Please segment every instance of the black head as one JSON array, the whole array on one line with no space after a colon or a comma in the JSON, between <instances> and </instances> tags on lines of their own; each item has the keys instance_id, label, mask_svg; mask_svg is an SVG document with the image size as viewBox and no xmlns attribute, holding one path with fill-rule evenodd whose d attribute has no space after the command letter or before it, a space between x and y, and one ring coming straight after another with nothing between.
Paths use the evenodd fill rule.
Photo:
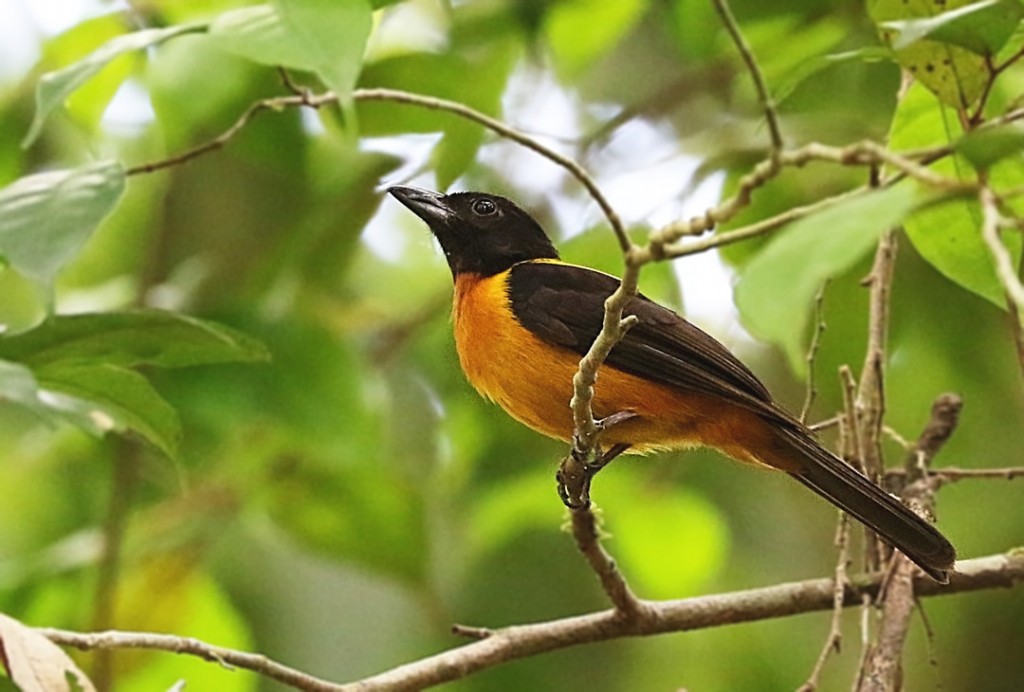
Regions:
<instances>
[{"instance_id":1,"label":"black head","mask_svg":"<svg viewBox=\"0 0 1024 692\"><path fill-rule=\"evenodd\" d=\"M489 276L499 273L524 260L547 258L558 259L558 253L539 224L515 203L501 196L478 192L458 192L445 195L415 187L390 187L387 191L426 222L439 242L454 276L465 272Z\"/></svg>"}]
</instances>

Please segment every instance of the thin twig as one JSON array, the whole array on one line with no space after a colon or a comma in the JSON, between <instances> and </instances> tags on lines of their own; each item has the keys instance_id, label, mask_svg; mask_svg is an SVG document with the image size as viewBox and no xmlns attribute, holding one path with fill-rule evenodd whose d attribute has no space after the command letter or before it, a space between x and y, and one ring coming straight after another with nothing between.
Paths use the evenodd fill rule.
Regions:
<instances>
[{"instance_id":1,"label":"thin twig","mask_svg":"<svg viewBox=\"0 0 1024 692\"><path fill-rule=\"evenodd\" d=\"M859 692L889 692L898 689L902 673L901 656L914 606L913 575L916 568L910 560L901 554L897 554L893 566L888 575L886 594L882 604L880 624L875 643L868 647L862 664L859 669L855 690Z\"/></svg>"},{"instance_id":2,"label":"thin twig","mask_svg":"<svg viewBox=\"0 0 1024 692\"><path fill-rule=\"evenodd\" d=\"M881 444L885 410L884 370L889 318L889 300L897 250L895 232L887 231L879 240L872 269L864 282L869 288L868 340L864 365L857 386L854 420L862 469L868 477L877 482L884 468ZM864 527L864 566L874 572L881 563L881 545L873 531ZM862 653L860 671L870 662L871 648L868 639L868 607L865 603L862 614Z\"/></svg>"},{"instance_id":3,"label":"thin twig","mask_svg":"<svg viewBox=\"0 0 1024 692\"><path fill-rule=\"evenodd\" d=\"M771 143L773 152L780 152L784 146L777 110L768 88L762 71L755 57L751 48L744 37L726 0L714 0L714 4L721 18L724 25L741 55L753 82L765 116L771 139Z\"/></svg>"},{"instance_id":4,"label":"thin twig","mask_svg":"<svg viewBox=\"0 0 1024 692\"><path fill-rule=\"evenodd\" d=\"M523 132L512 127L505 123L458 102L394 89L377 88L373 89L358 89L353 92L353 98L357 101L384 101L414 105L424 108L449 112L479 124L508 139L536 152L565 169L581 183L600 208L610 225L624 253L628 252L632 245L621 219L593 178L577 161L556 151Z\"/></svg>"},{"instance_id":5,"label":"thin twig","mask_svg":"<svg viewBox=\"0 0 1024 692\"><path fill-rule=\"evenodd\" d=\"M500 135L536 152L565 169L583 185L606 217L623 251L628 251L632 245L620 218L594 180L579 163L503 122L458 102L394 89L356 89L351 96L356 101L385 101L449 112L481 125ZM180 164L222 147L232 139L258 114L267 110L279 111L289 107L309 107L314 109L338 103L335 93L312 94L301 89L289 80L285 83L294 95L264 99L252 104L233 125L212 140L179 154L154 162L131 167L126 172L128 176L152 172Z\"/></svg>"},{"instance_id":6,"label":"thin twig","mask_svg":"<svg viewBox=\"0 0 1024 692\"><path fill-rule=\"evenodd\" d=\"M1006 467L1000 468L966 469L954 467L947 467L931 471L931 477L934 481L944 484L963 480L984 479L992 479L1013 480L1024 476L1024 467ZM886 478L899 479L905 478L907 474L906 469L900 468L886 470Z\"/></svg>"},{"instance_id":7,"label":"thin twig","mask_svg":"<svg viewBox=\"0 0 1024 692\"><path fill-rule=\"evenodd\" d=\"M676 221L651 233L641 261L666 258L666 246L685 236L700 235L731 219L740 211L749 205L754 191L775 177L782 169L783 157L781 135L775 146L777 129L773 133L773 148L770 156L753 167L751 171L740 178L736 193L714 207L707 209L704 214L686 221ZM735 25L727 6L719 3L720 11L724 10L728 16L722 18ZM766 109L766 118L771 118L774 123L774 109ZM743 37L738 32L739 45L742 54ZM756 62L748 51L745 56L749 56L756 69ZM682 256L682 252L671 256ZM769 228L757 233L768 232Z\"/></svg>"},{"instance_id":8,"label":"thin twig","mask_svg":"<svg viewBox=\"0 0 1024 692\"><path fill-rule=\"evenodd\" d=\"M869 188L865 186L834 195L810 204L793 207L781 213L746 226L688 242L675 242L685 235L697 235L713 228L716 223L727 221L749 203L749 195L744 201L739 193L717 206L706 211L705 215L687 223L677 222L652 233L648 244L643 251L650 254L653 259L666 258L677 258L701 253L713 248L729 245L763 235L778 229L794 221L829 208L838 203L866 193Z\"/></svg>"},{"instance_id":9,"label":"thin twig","mask_svg":"<svg viewBox=\"0 0 1024 692\"><path fill-rule=\"evenodd\" d=\"M1000 217L996 195L988 186L983 186L977 191L983 215L982 219L981 234L992 256L998 278L1009 299L1009 309L1014 310L1019 314L1024 310L1024 287L1019 278L1017 268L1009 251L1003 243L1000 234Z\"/></svg>"},{"instance_id":10,"label":"thin twig","mask_svg":"<svg viewBox=\"0 0 1024 692\"><path fill-rule=\"evenodd\" d=\"M575 432L574 453L585 459L598 444L600 431L592 414L592 402L599 369L613 348L635 322L636 318L623 318L624 307L637 294L640 265L628 261L619 286L606 301L602 328L587 352L580 361L578 369L573 378L573 395L570 401L570 407L573 415Z\"/></svg>"},{"instance_id":11,"label":"thin twig","mask_svg":"<svg viewBox=\"0 0 1024 692\"><path fill-rule=\"evenodd\" d=\"M842 415L837 415L808 425L808 429L813 432L818 432L838 426L840 426L842 422Z\"/></svg>"},{"instance_id":12,"label":"thin twig","mask_svg":"<svg viewBox=\"0 0 1024 692\"><path fill-rule=\"evenodd\" d=\"M926 473L930 473L931 462L955 431L963 405L962 397L954 393L945 393L938 396L933 403L929 420L916 442L908 449L904 465L908 480L912 483L921 479ZM914 477L915 472L921 475Z\"/></svg>"},{"instance_id":13,"label":"thin twig","mask_svg":"<svg viewBox=\"0 0 1024 692\"><path fill-rule=\"evenodd\" d=\"M884 374L889 318L889 302L897 249L896 235L890 230L880 238L871 272L863 282L870 289L868 327L868 339L865 361L858 384L858 394L856 403L858 424L862 446L864 470L872 479L879 479L884 465L881 450L882 429L885 411Z\"/></svg>"},{"instance_id":14,"label":"thin twig","mask_svg":"<svg viewBox=\"0 0 1024 692\"><path fill-rule=\"evenodd\" d=\"M783 151L757 164L739 183L737 192L700 216L684 221L675 221L653 232L647 245L638 256L643 262L671 257L686 256L768 233L800 218L819 212L847 199L896 184L906 177L912 177L933 188L953 195L977 191L979 185L938 174L908 155L895 153L875 142L865 140L845 147L838 147L812 143L796 149ZM788 167L801 167L816 161L836 163L841 165L876 167L883 164L895 170L895 174L879 180L876 186L863 186L805 205L793 208L745 227L700 240L677 245L677 241L685 237L700 235L731 219L750 203L753 193Z\"/></svg>"},{"instance_id":15,"label":"thin twig","mask_svg":"<svg viewBox=\"0 0 1024 692\"><path fill-rule=\"evenodd\" d=\"M813 669L806 682L799 688L799 692L813 692L818 688L821 674L828 659L833 652L837 654L841 651L842 633L841 624L847 578L847 570L849 563L848 543L849 539L849 516L840 510L835 542L838 548L838 555L835 571L833 595L833 606L828 635Z\"/></svg>"},{"instance_id":16,"label":"thin twig","mask_svg":"<svg viewBox=\"0 0 1024 692\"><path fill-rule=\"evenodd\" d=\"M825 281L816 293L814 303L814 320L815 326L805 359L808 369L805 396L799 418L805 424L816 394L815 377L815 363L822 336L826 328L823 305L827 281Z\"/></svg>"},{"instance_id":17,"label":"thin twig","mask_svg":"<svg viewBox=\"0 0 1024 692\"><path fill-rule=\"evenodd\" d=\"M209 644L194 638L152 633L111 631L88 633L80 633L57 629L39 628L40 633L59 645L73 647L84 651L95 650L146 649L194 656L230 669L234 667L251 671L294 688L314 692L337 692L346 686L328 682L271 660L262 655L238 651Z\"/></svg>"},{"instance_id":18,"label":"thin twig","mask_svg":"<svg viewBox=\"0 0 1024 692\"><path fill-rule=\"evenodd\" d=\"M230 650L177 636L122 632L86 634L45 628L40 632L58 644L89 650L100 648L133 648L154 649L197 656L212 661L251 670L301 690L336 692L359 692L416 690L456 680L510 661L582 644L627 637L693 630L831 609L834 601L834 579L823 578L717 595L672 601L643 601L645 616L633 619L625 618L615 609L540 623L496 629L487 637L353 683L340 685L321 680L257 655ZM949 585L942 586L925 577L914 581L919 598L1001 587L1010 589L1024 580L1024 553L1012 552L959 562ZM844 606L858 605L862 597L877 593L882 575L854 575L844 590Z\"/></svg>"},{"instance_id":19,"label":"thin twig","mask_svg":"<svg viewBox=\"0 0 1024 692\"><path fill-rule=\"evenodd\" d=\"M572 532L578 548L600 580L603 589L609 597L617 611L624 617L630 618L640 616L643 608L642 602L634 595L612 558L601 546L596 516L590 507L570 511L571 516Z\"/></svg>"},{"instance_id":20,"label":"thin twig","mask_svg":"<svg viewBox=\"0 0 1024 692\"><path fill-rule=\"evenodd\" d=\"M861 669L856 688L859 692L885 692L898 688L901 675L901 658L913 611L916 603L913 578L916 569L909 559L896 552L884 597L876 643L872 646ZM916 442L907 453L904 463L908 484L901 489L901 495L926 516L934 516L934 485L930 482L929 469L932 460L950 438L958 423L962 402L959 396L952 394L942 394L933 403L929 420Z\"/></svg>"},{"instance_id":21,"label":"thin twig","mask_svg":"<svg viewBox=\"0 0 1024 692\"><path fill-rule=\"evenodd\" d=\"M841 448L842 458L859 470L863 472L863 452L859 426L857 425L856 400L857 384L851 369L845 364L839 367L839 375L843 400L843 410L839 417L839 421L842 444Z\"/></svg>"}]
</instances>

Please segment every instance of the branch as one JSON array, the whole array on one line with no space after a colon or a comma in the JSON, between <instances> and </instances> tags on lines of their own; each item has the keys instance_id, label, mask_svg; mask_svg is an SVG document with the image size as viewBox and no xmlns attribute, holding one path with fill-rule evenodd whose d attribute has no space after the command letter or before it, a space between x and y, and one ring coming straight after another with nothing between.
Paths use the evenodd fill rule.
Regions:
<instances>
[{"instance_id":1,"label":"branch","mask_svg":"<svg viewBox=\"0 0 1024 692\"><path fill-rule=\"evenodd\" d=\"M916 569L909 559L897 553L892 564L892 574L886 585L876 644L868 652L856 688L859 692L885 692L898 688L902 673L900 662L916 601L912 577ZM962 404L960 397L952 394L943 394L938 397L933 404L930 418L917 441L907 453L904 466L907 472L906 479L913 481L901 490L901 495L906 501L918 506L922 515L933 515L935 508L935 486L928 477L928 468L932 460L948 440L956 428Z\"/></svg>"},{"instance_id":2,"label":"branch","mask_svg":"<svg viewBox=\"0 0 1024 692\"><path fill-rule=\"evenodd\" d=\"M805 396L799 417L800 422L806 424L809 413L817 393L815 379L815 362L820 346L822 336L827 327L824 317L824 296L828 281L826 280L820 287L816 294L814 304L814 320L815 326L805 359L808 370Z\"/></svg>"},{"instance_id":3,"label":"branch","mask_svg":"<svg viewBox=\"0 0 1024 692\"><path fill-rule=\"evenodd\" d=\"M623 252L628 252L632 245L619 216L599 188L594 180L578 162L544 145L534 138L498 120L458 102L391 89L378 88L374 89L358 89L354 91L353 98L358 101L385 101L408 104L435 110L446 111L479 124L506 138L534 151L565 169L581 183L600 208L611 226Z\"/></svg>"},{"instance_id":4,"label":"branch","mask_svg":"<svg viewBox=\"0 0 1024 692\"><path fill-rule=\"evenodd\" d=\"M638 255L642 262L699 253L715 247L741 241L768 233L798 219L823 210L839 202L875 189L889 187L910 176L931 187L953 194L978 191L978 185L935 173L915 158L933 157L930 162L949 155L948 149L938 153L930 150L908 154L898 154L875 142L867 140L843 147L811 143L799 148L780 152L758 163L739 183L736 193L698 217L669 224L651 234L648 244ZM753 192L771 180L787 167L801 167L816 161L827 162L850 166L864 166L875 168L884 164L894 169L896 173L878 181L876 186L863 186L837 194L807 205L792 208L773 217L699 241L678 245L674 244L684 237L700 235L733 218L750 203Z\"/></svg>"},{"instance_id":5,"label":"branch","mask_svg":"<svg viewBox=\"0 0 1024 692\"><path fill-rule=\"evenodd\" d=\"M890 230L880 238L871 272L863 283L870 287L870 295L867 351L857 390L856 409L864 470L873 479L879 478L884 466L881 449L882 429L885 410L884 375L889 318L889 303L897 246L895 234Z\"/></svg>"},{"instance_id":6,"label":"branch","mask_svg":"<svg viewBox=\"0 0 1024 692\"><path fill-rule=\"evenodd\" d=\"M571 511L572 532L578 548L598 577L604 591L609 597L616 609L623 617L634 618L644 615L642 603L633 593L610 555L605 551L600 542L599 530L594 512L588 507Z\"/></svg>"},{"instance_id":7,"label":"branch","mask_svg":"<svg viewBox=\"0 0 1024 692\"><path fill-rule=\"evenodd\" d=\"M631 245L620 218L592 178L579 163L503 122L458 102L394 89L356 89L351 96L356 101L385 101L449 112L481 125L500 135L536 152L565 169L582 184L601 209L617 237L623 251L627 251ZM314 95L299 88L285 74L285 85L296 94L265 99L252 104L233 125L212 140L177 155L154 162L131 167L125 173L130 176L155 171L181 164L222 147L237 135L258 114L268 110L279 111L289 107L308 107L316 109L338 103L337 97L332 91Z\"/></svg>"},{"instance_id":8,"label":"branch","mask_svg":"<svg viewBox=\"0 0 1024 692\"><path fill-rule=\"evenodd\" d=\"M849 515L839 510L839 517L836 534L835 542L838 549L838 554L833 583L833 594L832 613L828 635L817 660L807 681L799 688L798 692L814 692L818 687L821 674L830 655L834 652L838 654L841 648L842 638L841 624L845 593L848 582L847 577L847 569L849 565L848 543L849 535Z\"/></svg>"},{"instance_id":9,"label":"branch","mask_svg":"<svg viewBox=\"0 0 1024 692\"><path fill-rule=\"evenodd\" d=\"M784 145L775 104L770 94L761 69L738 25L726 0L714 0L714 5L720 16L724 25L741 55L746 65L754 84L760 102L764 112L771 139L773 154L780 152Z\"/></svg>"},{"instance_id":10,"label":"branch","mask_svg":"<svg viewBox=\"0 0 1024 692\"><path fill-rule=\"evenodd\" d=\"M193 159L223 147L242 131L255 116L267 110L280 111L287 107L304 106L316 108L337 102L337 98L331 91L319 96L306 94L293 96L269 98L254 103L239 117L237 121L220 135L207 142L173 156L156 161L131 167L126 170L127 176L149 173L185 163Z\"/></svg>"},{"instance_id":11,"label":"branch","mask_svg":"<svg viewBox=\"0 0 1024 692\"><path fill-rule=\"evenodd\" d=\"M51 628L39 628L39 632L58 645L73 647L84 651L95 650L136 649L156 650L198 657L207 661L217 663L226 668L238 668L251 671L294 688L314 692L337 692L346 688L314 677L303 672L275 662L261 655L233 650L209 644L197 639L172 635L137 632L110 631L90 633L81 633Z\"/></svg>"},{"instance_id":12,"label":"branch","mask_svg":"<svg viewBox=\"0 0 1024 692\"><path fill-rule=\"evenodd\" d=\"M855 685L856 692L890 692L899 688L902 675L901 657L915 603L913 577L916 567L908 558L900 554L895 558L886 581L885 596L882 602L881 622L876 643L868 648Z\"/></svg>"},{"instance_id":13,"label":"branch","mask_svg":"<svg viewBox=\"0 0 1024 692\"><path fill-rule=\"evenodd\" d=\"M1019 316L1024 309L1024 289L1009 251L1003 243L1000 234L1002 220L998 210L997 198L989 187L983 186L978 190L979 200L983 214L981 234L992 256L998 278L1007 295L1010 309L1015 311Z\"/></svg>"},{"instance_id":14,"label":"branch","mask_svg":"<svg viewBox=\"0 0 1024 692\"><path fill-rule=\"evenodd\" d=\"M513 626L495 630L487 637L356 682L340 685L317 679L256 654L239 652L176 636L125 632L81 633L43 628L40 632L58 644L86 650L109 648L144 648L186 654L260 673L298 689L329 692L358 692L416 690L456 680L509 661L577 645L632 636L642 636L701 629L832 609L833 601L833 578L821 578L717 595L670 601L643 601L642 617L626 620L616 609L529 625ZM1013 588L1024 579L1024 551L1015 551L959 562L949 585L942 586L925 577L913 580L917 596L926 597L995 588ZM881 574L855 576L843 591L844 606L859 605L862 595L877 595L883 578Z\"/></svg>"},{"instance_id":15,"label":"branch","mask_svg":"<svg viewBox=\"0 0 1024 692\"><path fill-rule=\"evenodd\" d=\"M1024 467L1006 467L1000 468L966 469L955 467L948 467L931 471L932 480L941 484L972 479L996 479L1013 480L1024 476ZM907 475L907 469L898 468L886 470L886 477L899 479Z\"/></svg>"},{"instance_id":16,"label":"branch","mask_svg":"<svg viewBox=\"0 0 1024 692\"><path fill-rule=\"evenodd\" d=\"M927 474L932 460L938 453L954 432L959 422L959 417L963 404L962 398L958 394L946 393L937 397L933 403L930 419L916 442L908 451L904 465L907 479L912 482L920 481Z\"/></svg>"},{"instance_id":17,"label":"branch","mask_svg":"<svg viewBox=\"0 0 1024 692\"><path fill-rule=\"evenodd\" d=\"M625 305L637 294L640 264L629 261L630 253L627 253L626 266L619 286L605 302L602 328L587 352L580 361L578 369L573 378L573 395L570 401L575 431L572 456L582 459L587 458L596 447L601 429L593 418L592 403L599 369L614 347L636 321L635 317L622 318Z\"/></svg>"}]
</instances>

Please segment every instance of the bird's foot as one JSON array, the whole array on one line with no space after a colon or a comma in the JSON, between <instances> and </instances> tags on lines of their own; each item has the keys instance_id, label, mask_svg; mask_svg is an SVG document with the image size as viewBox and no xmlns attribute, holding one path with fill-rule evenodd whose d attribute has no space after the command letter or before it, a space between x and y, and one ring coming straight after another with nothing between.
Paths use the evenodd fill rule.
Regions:
<instances>
[{"instance_id":1,"label":"bird's foot","mask_svg":"<svg viewBox=\"0 0 1024 692\"><path fill-rule=\"evenodd\" d=\"M630 445L626 443L616 443L603 453L599 446L594 449L593 453L596 458L591 459L589 454L578 438L575 438L570 454L563 459L556 474L557 491L564 505L571 510L587 509L590 505L590 490L593 477L614 459L628 449ZM599 431L603 431L617 424L637 416L633 412L625 411L613 414L596 422Z\"/></svg>"}]
</instances>

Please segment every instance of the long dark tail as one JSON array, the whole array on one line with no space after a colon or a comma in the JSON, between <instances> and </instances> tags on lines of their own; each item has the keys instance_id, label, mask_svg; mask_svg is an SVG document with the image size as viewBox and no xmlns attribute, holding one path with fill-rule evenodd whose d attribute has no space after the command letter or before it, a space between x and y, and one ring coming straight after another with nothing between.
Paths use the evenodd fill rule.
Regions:
<instances>
[{"instance_id":1,"label":"long dark tail","mask_svg":"<svg viewBox=\"0 0 1024 692\"><path fill-rule=\"evenodd\" d=\"M873 530L884 540L899 550L937 582L948 583L948 573L953 570L956 554L954 547L936 528L825 448L801 429L776 428L779 438L802 459L797 463L798 469L789 471L791 476ZM782 468L794 469L792 460Z\"/></svg>"}]
</instances>

